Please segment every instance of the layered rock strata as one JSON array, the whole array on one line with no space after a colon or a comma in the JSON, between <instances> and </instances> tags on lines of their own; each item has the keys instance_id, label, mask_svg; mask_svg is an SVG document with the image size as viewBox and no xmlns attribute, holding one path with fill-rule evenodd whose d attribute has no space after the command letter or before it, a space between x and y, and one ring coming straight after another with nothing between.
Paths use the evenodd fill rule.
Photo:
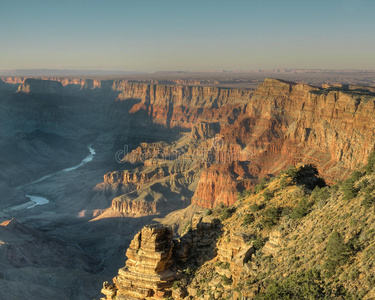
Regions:
<instances>
[{"instance_id":1,"label":"layered rock strata","mask_svg":"<svg viewBox=\"0 0 375 300\"><path fill-rule=\"evenodd\" d=\"M112 285L104 283L102 293L106 295L108 299L162 299L171 295L171 287L174 280L176 279L175 272L170 269L173 263L172 256L173 245L172 240L172 231L166 227L155 225L150 225L143 228L133 239L126 253L127 258L126 266L120 269L118 276L115 277Z\"/></svg>"}]
</instances>

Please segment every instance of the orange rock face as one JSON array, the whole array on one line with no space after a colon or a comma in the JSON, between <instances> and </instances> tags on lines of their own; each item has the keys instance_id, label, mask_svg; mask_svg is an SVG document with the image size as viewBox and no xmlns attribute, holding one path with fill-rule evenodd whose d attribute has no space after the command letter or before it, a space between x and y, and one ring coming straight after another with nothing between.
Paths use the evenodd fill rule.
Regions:
<instances>
[{"instance_id":1,"label":"orange rock face","mask_svg":"<svg viewBox=\"0 0 375 300\"><path fill-rule=\"evenodd\" d=\"M237 163L227 164L219 164L221 163L210 166L207 170L203 171L194 196L191 202L200 206L208 208L212 208L222 203L227 206L231 205L237 201L237 195L238 191L252 186L253 182L251 179L245 180L242 179L250 176L244 166Z\"/></svg>"},{"instance_id":2,"label":"orange rock face","mask_svg":"<svg viewBox=\"0 0 375 300\"><path fill-rule=\"evenodd\" d=\"M249 101L252 91L248 90L193 86L176 86L154 85L139 83L134 83L123 82L119 83L115 83L113 87L116 90L122 91L118 98L121 102L127 99L139 99L140 103L136 104L131 111L134 113L144 109L151 118L154 124L162 125L168 128L184 128L191 129L199 120L219 120L227 117L231 117L240 112L244 104Z\"/></svg>"},{"instance_id":3,"label":"orange rock face","mask_svg":"<svg viewBox=\"0 0 375 300\"><path fill-rule=\"evenodd\" d=\"M107 173L105 180L116 189L116 184L138 189L149 183L183 172L195 164L196 169L190 172L190 177L201 176L199 182L189 185L194 191L192 202L204 207L213 207L220 203L230 205L236 201L238 191L248 188L262 177L276 174L287 167L301 162L314 164L322 176L330 183L346 178L352 170L364 163L375 145L375 112L374 95L370 92L357 91L353 88L331 87L324 89L307 85L267 78L255 91L196 86L173 86L115 81L112 85L112 90L119 92L118 101L137 100L130 110L138 127L148 131L151 124L169 130L191 131L189 138L183 137L173 146L162 146L164 153L171 153L178 148L183 150L186 156L190 155L191 163L184 162L177 171L171 172L173 164L178 163L153 154L151 160L144 160L141 153L147 148L141 147L135 150L129 162L142 165L150 169L146 171L126 172ZM132 206L138 211L148 208L152 211L158 210L151 202L146 205L115 202L113 207L127 213ZM158 171L163 165L168 166L169 172L163 174ZM176 187L176 181L172 179L165 184L169 187ZM175 193L182 193L179 185ZM159 192L153 186L151 190ZM147 150L153 148L149 144ZM200 151L202 155L195 155Z\"/></svg>"},{"instance_id":4,"label":"orange rock face","mask_svg":"<svg viewBox=\"0 0 375 300\"><path fill-rule=\"evenodd\" d=\"M249 153L249 163L248 168L251 175L260 177L270 174L276 174L282 169L300 162L315 164L320 172L329 183L346 177L351 171L364 163L370 152L374 150L375 140L374 130L375 120L374 97L370 94L364 95L355 91L339 90L325 90L302 84L298 84L271 79L266 79L264 83L260 84L248 104L245 112L238 117L233 124L227 124L221 127L220 133L222 141L226 145L238 146ZM192 201L204 207L214 207L218 201L229 204L235 202L236 180L219 166L211 166L208 170L204 171Z\"/></svg>"},{"instance_id":5,"label":"orange rock face","mask_svg":"<svg viewBox=\"0 0 375 300\"><path fill-rule=\"evenodd\" d=\"M172 283L175 279L175 272L169 270L173 263L171 258L173 246L172 239L172 231L166 227L155 225L151 225L143 228L133 239L126 253L128 259L125 267L120 269L118 276L114 278L112 285L104 284L102 292L109 299L146 299L163 299L172 294L171 288Z\"/></svg>"}]
</instances>

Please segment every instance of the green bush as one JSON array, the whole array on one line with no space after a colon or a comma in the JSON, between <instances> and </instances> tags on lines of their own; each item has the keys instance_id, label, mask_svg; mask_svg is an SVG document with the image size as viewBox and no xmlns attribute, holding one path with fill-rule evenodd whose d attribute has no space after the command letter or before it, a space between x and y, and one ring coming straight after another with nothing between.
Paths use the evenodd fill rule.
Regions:
<instances>
[{"instance_id":1,"label":"green bush","mask_svg":"<svg viewBox=\"0 0 375 300\"><path fill-rule=\"evenodd\" d=\"M360 190L372 191L373 190L373 186L371 186L368 180L369 179L365 179L361 180L358 184L359 191Z\"/></svg>"},{"instance_id":2,"label":"green bush","mask_svg":"<svg viewBox=\"0 0 375 300\"><path fill-rule=\"evenodd\" d=\"M269 189L265 189L263 193L263 197L264 201L268 202L269 201L273 198L274 195L272 195L274 194L270 192Z\"/></svg>"},{"instance_id":3,"label":"green bush","mask_svg":"<svg viewBox=\"0 0 375 300\"><path fill-rule=\"evenodd\" d=\"M237 193L237 199L240 201L244 200L247 197L251 195L252 191L250 190L244 190L241 192Z\"/></svg>"},{"instance_id":4,"label":"green bush","mask_svg":"<svg viewBox=\"0 0 375 300\"><path fill-rule=\"evenodd\" d=\"M369 155L368 160L368 161L365 168L366 174L370 174L374 172L375 168L375 152L373 152Z\"/></svg>"},{"instance_id":5,"label":"green bush","mask_svg":"<svg viewBox=\"0 0 375 300\"><path fill-rule=\"evenodd\" d=\"M363 177L364 174L361 172L357 170L353 172L350 177L354 182L356 182L362 177Z\"/></svg>"},{"instance_id":6,"label":"green bush","mask_svg":"<svg viewBox=\"0 0 375 300\"><path fill-rule=\"evenodd\" d=\"M229 278L225 275L221 275L222 279L224 285L231 285L233 281L232 278Z\"/></svg>"},{"instance_id":7,"label":"green bush","mask_svg":"<svg viewBox=\"0 0 375 300\"><path fill-rule=\"evenodd\" d=\"M253 299L260 300L277 300L289 299L287 300L296 299L302 300L329 299L347 299L347 294L342 286L331 287L330 284L325 283L321 276L320 272L315 269L293 275L282 281L274 281L269 284L265 292L259 294Z\"/></svg>"},{"instance_id":8,"label":"green bush","mask_svg":"<svg viewBox=\"0 0 375 300\"><path fill-rule=\"evenodd\" d=\"M227 219L232 216L232 215L235 211L235 208L231 207L232 208L224 207L221 211L221 213L220 220L223 221Z\"/></svg>"},{"instance_id":9,"label":"green bush","mask_svg":"<svg viewBox=\"0 0 375 300\"><path fill-rule=\"evenodd\" d=\"M254 246L255 250L260 250L265 244L266 240L260 237L259 237L255 239L253 243L253 248Z\"/></svg>"},{"instance_id":10,"label":"green bush","mask_svg":"<svg viewBox=\"0 0 375 300\"><path fill-rule=\"evenodd\" d=\"M208 215L212 215L212 210L211 209L208 209L204 210L203 214L206 216Z\"/></svg>"},{"instance_id":11,"label":"green bush","mask_svg":"<svg viewBox=\"0 0 375 300\"><path fill-rule=\"evenodd\" d=\"M172 289L174 290L178 289L181 285L180 281L177 281L177 280L173 282Z\"/></svg>"},{"instance_id":12,"label":"green bush","mask_svg":"<svg viewBox=\"0 0 375 300\"><path fill-rule=\"evenodd\" d=\"M326 201L331 195L330 193L330 189L329 187L325 187L321 188L318 186L317 185L311 194L311 200L314 202L322 201Z\"/></svg>"},{"instance_id":13,"label":"green bush","mask_svg":"<svg viewBox=\"0 0 375 300\"><path fill-rule=\"evenodd\" d=\"M343 193L343 199L346 200L350 200L356 197L358 193L358 190L354 185L356 181L357 175L354 176L349 178L343 182L341 186L341 190Z\"/></svg>"},{"instance_id":14,"label":"green bush","mask_svg":"<svg viewBox=\"0 0 375 300\"><path fill-rule=\"evenodd\" d=\"M292 178L293 182L294 181L297 179L298 175L298 169L296 167L292 166L290 167L285 171L287 172L285 172L288 177Z\"/></svg>"},{"instance_id":15,"label":"green bush","mask_svg":"<svg viewBox=\"0 0 375 300\"><path fill-rule=\"evenodd\" d=\"M194 273L194 269L193 269L189 267L187 267L187 268L183 270L183 273L188 276L192 276Z\"/></svg>"},{"instance_id":16,"label":"green bush","mask_svg":"<svg viewBox=\"0 0 375 300\"><path fill-rule=\"evenodd\" d=\"M219 267L223 269L229 269L230 267L230 263L228 262L223 262L217 261L215 264L215 266Z\"/></svg>"},{"instance_id":17,"label":"green bush","mask_svg":"<svg viewBox=\"0 0 375 300\"><path fill-rule=\"evenodd\" d=\"M253 204L249 207L251 209L249 210L253 212L257 212L262 208L257 204Z\"/></svg>"},{"instance_id":18,"label":"green bush","mask_svg":"<svg viewBox=\"0 0 375 300\"><path fill-rule=\"evenodd\" d=\"M262 225L269 228L277 224L279 217L279 213L278 209L274 207L269 207L271 208L266 209L263 214L263 218L261 221Z\"/></svg>"},{"instance_id":19,"label":"green bush","mask_svg":"<svg viewBox=\"0 0 375 300\"><path fill-rule=\"evenodd\" d=\"M305 196L299 202L297 206L293 209L290 215L291 218L294 219L298 219L302 218L308 214L310 206Z\"/></svg>"},{"instance_id":20,"label":"green bush","mask_svg":"<svg viewBox=\"0 0 375 300\"><path fill-rule=\"evenodd\" d=\"M336 231L334 231L329 238L326 249L326 253L327 259L325 263L324 267L327 272L327 276L330 277L334 274L338 266L340 266L346 263L348 259L350 252L349 246L345 245L343 237Z\"/></svg>"},{"instance_id":21,"label":"green bush","mask_svg":"<svg viewBox=\"0 0 375 300\"><path fill-rule=\"evenodd\" d=\"M256 194L260 192L266 188L266 180L264 177L254 188L254 193Z\"/></svg>"},{"instance_id":22,"label":"green bush","mask_svg":"<svg viewBox=\"0 0 375 300\"><path fill-rule=\"evenodd\" d=\"M243 221L242 225L244 226L249 225L254 222L255 218L253 214L246 214L243 219Z\"/></svg>"},{"instance_id":23,"label":"green bush","mask_svg":"<svg viewBox=\"0 0 375 300\"><path fill-rule=\"evenodd\" d=\"M183 234L184 233L187 232L192 231L192 225L191 221L188 221L188 223L187 221L182 229Z\"/></svg>"},{"instance_id":24,"label":"green bush","mask_svg":"<svg viewBox=\"0 0 375 300\"><path fill-rule=\"evenodd\" d=\"M367 192L364 196L364 198L361 204L363 206L366 208L369 208L374 207L375 203L375 199L373 195L371 193Z\"/></svg>"}]
</instances>

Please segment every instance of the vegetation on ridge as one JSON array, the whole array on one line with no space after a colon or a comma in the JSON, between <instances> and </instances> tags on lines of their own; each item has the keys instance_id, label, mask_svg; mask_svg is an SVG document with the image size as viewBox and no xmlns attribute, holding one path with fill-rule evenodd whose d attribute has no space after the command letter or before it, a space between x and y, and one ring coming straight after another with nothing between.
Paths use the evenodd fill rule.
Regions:
<instances>
[{"instance_id":1,"label":"vegetation on ridge","mask_svg":"<svg viewBox=\"0 0 375 300\"><path fill-rule=\"evenodd\" d=\"M257 299L369 299L375 296L375 217L374 213L375 203L375 154L372 154L364 168L355 172L344 182L328 187L313 166L303 165L291 168L281 173L277 177L262 181L251 190L244 191L238 195L239 201L229 208L219 207L209 213L221 219L224 227L223 235L219 241L220 248L229 249L236 246L232 240L240 235L254 252L240 269L238 263L219 253L215 259L207 262L196 270L190 286L199 288L199 294L210 295L210 299L238 299L242 296ZM200 280L211 268L215 269L206 283Z\"/></svg>"}]
</instances>

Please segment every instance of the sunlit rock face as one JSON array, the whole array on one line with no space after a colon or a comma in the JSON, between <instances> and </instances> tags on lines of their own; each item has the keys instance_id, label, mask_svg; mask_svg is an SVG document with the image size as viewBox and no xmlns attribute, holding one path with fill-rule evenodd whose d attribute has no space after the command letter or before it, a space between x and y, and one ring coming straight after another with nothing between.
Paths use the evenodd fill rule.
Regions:
<instances>
[{"instance_id":1,"label":"sunlit rock face","mask_svg":"<svg viewBox=\"0 0 375 300\"><path fill-rule=\"evenodd\" d=\"M151 225L143 228L133 239L126 253L127 258L126 266L120 269L118 274L114 279L112 285L104 284L102 292L107 295L107 299L112 299L116 296L116 299L144 299L153 297L153 299L162 299L171 295L171 289L172 283L175 279L175 273L169 268L173 265L172 254L173 245L172 240L172 233L171 229L157 225Z\"/></svg>"},{"instance_id":2,"label":"sunlit rock face","mask_svg":"<svg viewBox=\"0 0 375 300\"><path fill-rule=\"evenodd\" d=\"M129 111L137 131L141 134L156 128L170 136L178 130L190 132L189 138L176 136L178 143L161 146L160 149L169 153L183 149L185 156L190 155L197 169L185 163L179 171L184 178L188 178L184 183L175 180L171 167L174 162L159 155L154 155L152 160L143 161L139 158L143 151L148 151L153 145L142 146L129 162L137 164L138 170L105 175L103 189L111 192L115 199L111 208L126 214L151 214L163 211L165 199L173 199L167 193L162 192L157 204L144 200L155 192L158 196L163 189L155 188L154 183L165 180L163 185L181 194L178 190L187 189L194 194L194 198L187 192L186 198L203 207L211 208L221 203L231 205L236 201L238 192L251 186L262 177L276 174L289 166L299 163L313 163L329 183L345 178L365 160L374 147L375 139L371 124L374 124L374 96L370 93L364 93L342 88L322 88L275 79L266 79L255 91L191 86L169 86L121 81L113 83L112 88L120 93L117 99L120 103L136 100ZM179 207L183 208L187 201L181 201ZM205 156L203 160L198 162L196 153L200 153L198 160ZM183 186L175 188L179 183ZM193 177L194 185L190 184Z\"/></svg>"}]
</instances>

